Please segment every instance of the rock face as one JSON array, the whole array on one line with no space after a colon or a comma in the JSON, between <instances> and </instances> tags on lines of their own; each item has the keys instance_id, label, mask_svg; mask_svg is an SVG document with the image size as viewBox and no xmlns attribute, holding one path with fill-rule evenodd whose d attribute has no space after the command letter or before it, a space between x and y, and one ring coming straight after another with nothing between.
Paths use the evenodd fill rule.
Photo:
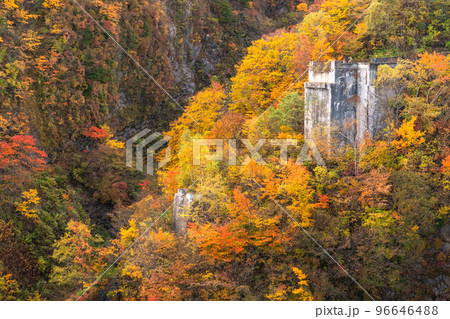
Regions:
<instances>
[{"instance_id":1,"label":"rock face","mask_svg":"<svg viewBox=\"0 0 450 319\"><path fill-rule=\"evenodd\" d=\"M393 92L377 92L373 84L380 64L387 64L393 67L396 63L345 63L338 61L331 61L327 63L311 62L309 69L309 82L305 83L305 139L318 139L317 133L320 129L322 135L320 138L336 139L339 144L356 144L366 137L376 138L387 126L387 120L389 113L385 106L387 100L393 96Z\"/></svg>"},{"instance_id":2,"label":"rock face","mask_svg":"<svg viewBox=\"0 0 450 319\"><path fill-rule=\"evenodd\" d=\"M177 193L175 194L173 203L173 207L172 218L174 230L178 235L184 236L186 233L186 228L189 220L187 215L190 206L193 200L195 195L192 193L182 189L179 189Z\"/></svg>"}]
</instances>

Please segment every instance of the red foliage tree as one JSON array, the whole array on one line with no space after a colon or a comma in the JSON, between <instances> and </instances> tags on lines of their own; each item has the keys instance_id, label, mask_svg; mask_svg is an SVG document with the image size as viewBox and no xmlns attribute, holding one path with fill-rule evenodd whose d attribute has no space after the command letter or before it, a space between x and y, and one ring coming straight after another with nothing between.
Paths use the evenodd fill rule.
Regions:
<instances>
[{"instance_id":1,"label":"red foliage tree","mask_svg":"<svg viewBox=\"0 0 450 319\"><path fill-rule=\"evenodd\" d=\"M84 135L87 137L94 139L103 139L108 137L109 135L109 134L108 130L104 128L100 128L93 126L91 126L87 131L83 132L83 136Z\"/></svg>"},{"instance_id":2,"label":"red foliage tree","mask_svg":"<svg viewBox=\"0 0 450 319\"><path fill-rule=\"evenodd\" d=\"M35 144L36 141L34 137L29 135L17 135L10 138L9 140L0 142L0 180L1 184L7 184L13 181L17 186L29 180L29 179L34 172L43 171L47 154L45 152L38 149Z\"/></svg>"}]
</instances>

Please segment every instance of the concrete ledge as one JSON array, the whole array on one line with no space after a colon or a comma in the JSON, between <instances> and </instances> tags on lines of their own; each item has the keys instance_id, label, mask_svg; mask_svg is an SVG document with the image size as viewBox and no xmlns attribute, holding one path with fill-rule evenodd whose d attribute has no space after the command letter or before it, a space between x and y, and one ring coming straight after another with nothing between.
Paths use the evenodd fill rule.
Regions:
<instances>
[{"instance_id":1,"label":"concrete ledge","mask_svg":"<svg viewBox=\"0 0 450 319\"><path fill-rule=\"evenodd\" d=\"M330 85L329 83L315 82L306 82L305 84L305 88L320 89L327 89L331 86Z\"/></svg>"}]
</instances>

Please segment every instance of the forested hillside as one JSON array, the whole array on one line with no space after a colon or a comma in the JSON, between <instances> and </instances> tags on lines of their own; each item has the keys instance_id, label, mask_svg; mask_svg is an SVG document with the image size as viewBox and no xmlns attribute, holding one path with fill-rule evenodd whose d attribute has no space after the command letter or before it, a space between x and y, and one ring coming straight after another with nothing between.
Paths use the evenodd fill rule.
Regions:
<instances>
[{"instance_id":1,"label":"forested hillside","mask_svg":"<svg viewBox=\"0 0 450 319\"><path fill-rule=\"evenodd\" d=\"M445 0L290 0L282 1L260 0L119 0L0 0L0 300L301 300L449 300L450 206L450 128L449 124L450 40L449 2ZM383 136L375 140L367 138L363 143L329 151L329 145L317 145L326 163L325 167L313 162L295 165L301 146L289 148L287 164L280 162L280 147L261 148L266 165L250 160L247 165L228 165L228 159L194 165L192 158L193 138L214 139L289 139L304 140L304 90L309 62L336 60L368 61L386 57L397 59L396 67L380 66L375 86L396 91L385 106L393 115ZM144 127L171 137L172 161L152 177L125 165L125 141ZM189 223L184 237L173 232L171 204L177 189L188 189L198 194L188 213ZM237 163L245 162L249 150L239 143ZM318 243L336 260L331 259Z\"/></svg>"}]
</instances>

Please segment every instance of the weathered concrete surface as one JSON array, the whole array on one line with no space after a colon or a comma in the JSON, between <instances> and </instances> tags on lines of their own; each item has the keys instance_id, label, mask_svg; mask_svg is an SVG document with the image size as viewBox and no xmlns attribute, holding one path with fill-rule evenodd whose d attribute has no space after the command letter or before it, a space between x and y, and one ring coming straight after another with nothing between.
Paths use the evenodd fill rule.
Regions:
<instances>
[{"instance_id":1,"label":"weathered concrete surface","mask_svg":"<svg viewBox=\"0 0 450 319\"><path fill-rule=\"evenodd\" d=\"M189 220L188 216L189 208L194 198L194 194L186 191L180 188L176 194L175 194L173 202L173 207L172 218L174 230L177 234L184 236L186 234L186 230Z\"/></svg>"},{"instance_id":2,"label":"weathered concrete surface","mask_svg":"<svg viewBox=\"0 0 450 319\"><path fill-rule=\"evenodd\" d=\"M387 126L388 111L380 99L380 92L376 92L374 85L379 64L388 64L395 67L395 63L344 63L337 61L331 61L327 63L321 63L311 62L309 70L309 82L305 83L305 138L310 139L318 138L313 133L318 127L326 134L320 138L335 138L339 144L358 144L364 137L376 138ZM389 92L383 92L383 97L390 96Z\"/></svg>"}]
</instances>

